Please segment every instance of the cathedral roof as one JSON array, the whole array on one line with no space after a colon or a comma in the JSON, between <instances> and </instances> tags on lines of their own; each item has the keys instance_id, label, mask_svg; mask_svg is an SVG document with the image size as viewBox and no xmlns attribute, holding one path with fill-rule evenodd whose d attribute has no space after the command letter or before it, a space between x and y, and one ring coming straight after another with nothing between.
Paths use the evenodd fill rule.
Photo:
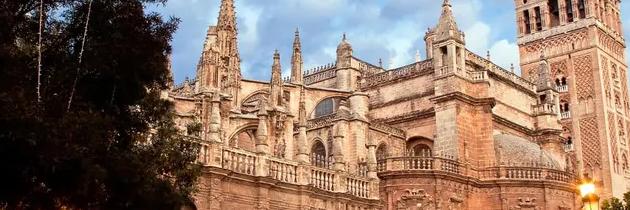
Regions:
<instances>
[{"instance_id":1,"label":"cathedral roof","mask_svg":"<svg viewBox=\"0 0 630 210\"><path fill-rule=\"evenodd\" d=\"M514 166L541 167L561 170L562 169L559 163L547 152L541 149L539 145L521 137L505 134L494 135L495 151L497 162L501 164L501 165Z\"/></svg>"}]
</instances>

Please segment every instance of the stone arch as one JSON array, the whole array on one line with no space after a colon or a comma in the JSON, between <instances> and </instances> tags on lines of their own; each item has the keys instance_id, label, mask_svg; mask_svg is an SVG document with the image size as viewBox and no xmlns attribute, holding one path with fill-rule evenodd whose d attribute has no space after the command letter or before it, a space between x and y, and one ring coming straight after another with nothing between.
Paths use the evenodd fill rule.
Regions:
<instances>
[{"instance_id":1,"label":"stone arch","mask_svg":"<svg viewBox=\"0 0 630 210\"><path fill-rule=\"evenodd\" d=\"M245 114L250 113L254 113L258 111L258 103L262 97L267 98L268 98L270 93L267 91L263 90L259 90L252 93L245 97L244 96L244 100L241 101L240 106L241 112Z\"/></svg>"},{"instance_id":2,"label":"stone arch","mask_svg":"<svg viewBox=\"0 0 630 210\"><path fill-rule=\"evenodd\" d=\"M312 119L336 113L337 110L339 106L340 101L342 100L346 100L346 97L339 95L334 95L330 96L327 96L322 98L315 103L315 105L309 113L308 117ZM328 102L328 100L332 100L332 101L329 113L321 113L323 114L318 113L318 107L322 106L326 106Z\"/></svg>"},{"instance_id":3,"label":"stone arch","mask_svg":"<svg viewBox=\"0 0 630 210\"><path fill-rule=\"evenodd\" d=\"M409 156L432 156L433 154L433 140L430 139L425 137L419 136L413 136L408 139L406 143L406 148L408 157Z\"/></svg>"},{"instance_id":4,"label":"stone arch","mask_svg":"<svg viewBox=\"0 0 630 210\"><path fill-rule=\"evenodd\" d=\"M256 136L255 136L257 128L257 124L255 123L251 123L242 126L233 133L228 140L228 145L232 147L239 148L248 151L255 152L256 142Z\"/></svg>"},{"instance_id":5,"label":"stone arch","mask_svg":"<svg viewBox=\"0 0 630 210\"><path fill-rule=\"evenodd\" d=\"M329 151L324 141L323 141L319 138L315 138L312 142L311 146L310 147L310 153L311 161L312 165L313 165L326 168L326 167L330 166L329 155L330 157L328 150Z\"/></svg>"},{"instance_id":6,"label":"stone arch","mask_svg":"<svg viewBox=\"0 0 630 210\"><path fill-rule=\"evenodd\" d=\"M376 156L377 160L384 159L388 157L389 157L389 149L387 144L385 143L380 143L377 147L376 152Z\"/></svg>"}]
</instances>

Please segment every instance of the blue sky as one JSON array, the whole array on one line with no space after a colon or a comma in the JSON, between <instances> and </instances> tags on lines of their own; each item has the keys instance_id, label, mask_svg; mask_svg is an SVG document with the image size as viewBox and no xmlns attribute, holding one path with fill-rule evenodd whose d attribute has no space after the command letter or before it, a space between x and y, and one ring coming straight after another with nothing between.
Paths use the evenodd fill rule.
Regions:
<instances>
[{"instance_id":1,"label":"blue sky","mask_svg":"<svg viewBox=\"0 0 630 210\"><path fill-rule=\"evenodd\" d=\"M243 75L246 79L269 80L270 76L273 51L277 48L281 53L283 76L287 76L290 69L291 48L295 29L299 28L301 35L305 69L334 62L336 47L345 31L354 51L354 55L366 61L376 64L381 57L385 67L397 67L413 62L417 49L425 59L424 35L428 28L435 25L440 14L442 0L235 0L239 33L239 48L242 62L241 67ZM496 63L507 68L512 62L518 67L518 49L516 45L514 4L513 0L451 0L458 25L466 33L466 47L480 55L486 55L486 51L490 49L491 59ZM173 66L176 83L180 82L186 77L193 78L208 26L216 24L220 0L171 0L166 4L151 8L166 16L180 17L181 22L173 40ZM630 34L629 19L623 16L626 34ZM627 3L622 1L622 15L630 9Z\"/></svg>"}]
</instances>

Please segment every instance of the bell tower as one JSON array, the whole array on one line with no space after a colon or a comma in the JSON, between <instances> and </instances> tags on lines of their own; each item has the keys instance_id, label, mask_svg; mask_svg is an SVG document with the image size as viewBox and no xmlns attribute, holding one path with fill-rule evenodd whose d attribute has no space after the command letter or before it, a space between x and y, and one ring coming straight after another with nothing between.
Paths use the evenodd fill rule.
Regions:
<instances>
[{"instance_id":1,"label":"bell tower","mask_svg":"<svg viewBox=\"0 0 630 210\"><path fill-rule=\"evenodd\" d=\"M620 198L629 189L627 177L629 170L627 160L629 148L627 144L630 124L627 80L627 67L624 54L625 46L620 17L620 0L515 0L520 63L523 77L533 82L540 81L537 72L540 62L548 62L550 69L548 78L559 93L560 107L556 110L560 113L565 143L565 150L573 153L577 167L576 175L587 174L597 180L599 193L604 200L613 196Z\"/></svg>"}]
</instances>

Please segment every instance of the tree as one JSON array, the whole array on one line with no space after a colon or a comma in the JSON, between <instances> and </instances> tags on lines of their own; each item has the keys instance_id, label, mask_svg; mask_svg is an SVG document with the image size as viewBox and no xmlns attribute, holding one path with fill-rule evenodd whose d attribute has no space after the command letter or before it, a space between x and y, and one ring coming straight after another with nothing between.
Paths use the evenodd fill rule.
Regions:
<instances>
[{"instance_id":1,"label":"tree","mask_svg":"<svg viewBox=\"0 0 630 210\"><path fill-rule=\"evenodd\" d=\"M623 200L617 199L619 198L614 198L614 197L609 200L604 200L602 203L602 210L630 210L630 192L626 192L623 196Z\"/></svg>"},{"instance_id":2,"label":"tree","mask_svg":"<svg viewBox=\"0 0 630 210\"><path fill-rule=\"evenodd\" d=\"M166 57L171 52L170 41L179 21L173 17L166 21L158 14L145 12L146 5L164 3L166 0L93 0L85 44L82 44L90 0L45 0L42 54L41 103L37 103L37 46L39 22L39 0L0 0L0 167L0 209L57 209L61 208L82 209L174 209L190 201L200 168L193 163L197 156L197 145L180 135L172 120L172 104L160 98L160 91L166 89L170 78ZM71 108L67 109L73 82L78 77ZM84 50L81 65L76 62L82 46Z\"/></svg>"}]
</instances>

